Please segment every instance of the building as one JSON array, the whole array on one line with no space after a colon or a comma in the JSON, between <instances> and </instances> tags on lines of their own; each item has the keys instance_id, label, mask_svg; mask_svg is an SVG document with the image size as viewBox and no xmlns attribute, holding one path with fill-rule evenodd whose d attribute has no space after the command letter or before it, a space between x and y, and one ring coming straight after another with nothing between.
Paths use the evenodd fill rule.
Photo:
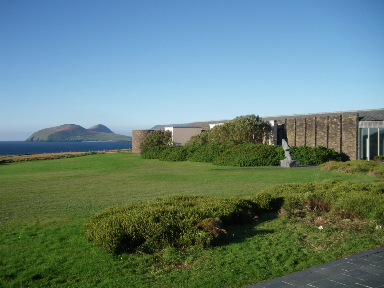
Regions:
<instances>
[{"instance_id":1,"label":"building","mask_svg":"<svg viewBox=\"0 0 384 288\"><path fill-rule=\"evenodd\" d=\"M172 127L164 127L165 131L171 131L172 135L172 142L174 146L184 145L191 137L199 134L203 131L202 127L176 127L170 126Z\"/></svg>"},{"instance_id":2,"label":"building","mask_svg":"<svg viewBox=\"0 0 384 288\"><path fill-rule=\"evenodd\" d=\"M262 117L263 120L272 120L276 121L278 125L277 132L277 144L281 146L281 139L286 139L291 146L308 146L312 147L321 146L332 148L339 153L343 153L349 156L350 160L363 159L369 160L378 155L384 155L384 109L373 109L369 110L362 110L322 113L275 116Z\"/></svg>"},{"instance_id":3,"label":"building","mask_svg":"<svg viewBox=\"0 0 384 288\"><path fill-rule=\"evenodd\" d=\"M384 155L384 108L379 109L360 110L322 113L302 114L262 117L263 120L270 121L272 129L271 134L271 138L265 142L274 145L281 145L282 139L286 139L291 146L307 146L311 147L324 146L328 148L332 148L337 152L346 154L351 160L360 159L364 159L369 160L378 155ZM133 153L139 153L137 148L144 139L143 136L153 130L160 129L166 129L172 131L174 145L182 145L189 140L191 136L201 133L204 130L208 130L215 125L224 123L229 120L213 121L195 122L187 124L159 125L155 126L149 130L134 130L132 138Z\"/></svg>"}]
</instances>

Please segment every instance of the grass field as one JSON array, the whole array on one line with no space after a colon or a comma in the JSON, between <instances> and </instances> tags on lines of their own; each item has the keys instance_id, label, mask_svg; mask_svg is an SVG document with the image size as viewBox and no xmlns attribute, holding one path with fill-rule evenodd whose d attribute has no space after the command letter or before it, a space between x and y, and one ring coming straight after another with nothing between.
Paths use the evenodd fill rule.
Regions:
<instances>
[{"instance_id":1,"label":"grass field","mask_svg":"<svg viewBox=\"0 0 384 288\"><path fill-rule=\"evenodd\" d=\"M384 181L378 177L366 175L348 175L335 172L327 172L316 169L235 169L194 162L164 162L156 160L142 160L139 155L128 153L106 153L73 158L50 160L7 163L0 165L0 287L47 287L51 286L84 287L241 287L303 269L368 249L384 245L383 233L368 225L361 229L355 229L320 231L315 227L310 227L296 221L289 221L274 214L264 215L252 224L226 228L228 234L221 245L208 249L193 248L183 251L176 251L173 247L151 255L138 253L117 255L106 254L84 239L83 223L86 218L107 207L149 200L162 196L179 194L188 195L207 195L221 197L240 197L253 196L260 190L276 184L318 182L330 179L365 182Z\"/></svg>"}]
</instances>

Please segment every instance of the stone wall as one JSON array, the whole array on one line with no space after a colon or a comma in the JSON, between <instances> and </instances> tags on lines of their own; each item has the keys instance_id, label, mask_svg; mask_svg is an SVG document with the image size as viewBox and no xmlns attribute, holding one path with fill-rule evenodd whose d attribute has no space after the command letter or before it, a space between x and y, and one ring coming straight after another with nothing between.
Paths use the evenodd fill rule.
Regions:
<instances>
[{"instance_id":1,"label":"stone wall","mask_svg":"<svg viewBox=\"0 0 384 288\"><path fill-rule=\"evenodd\" d=\"M328 116L321 116L319 117L315 117L316 128L315 129L316 133L315 137L316 141L316 146L321 146L328 147Z\"/></svg>"},{"instance_id":2,"label":"stone wall","mask_svg":"<svg viewBox=\"0 0 384 288\"><path fill-rule=\"evenodd\" d=\"M347 154L348 154L351 160L353 159L353 160L358 158L358 127L359 123L358 118L355 114L347 114L342 116L342 151ZM346 152L344 151L348 151L348 153Z\"/></svg>"},{"instance_id":3,"label":"stone wall","mask_svg":"<svg viewBox=\"0 0 384 288\"><path fill-rule=\"evenodd\" d=\"M333 148L336 152L342 152L341 149L341 129L342 127L341 122L342 118L340 114L335 116L329 116L329 121L328 128L329 126L328 139L328 146L329 148Z\"/></svg>"},{"instance_id":4,"label":"stone wall","mask_svg":"<svg viewBox=\"0 0 384 288\"><path fill-rule=\"evenodd\" d=\"M296 146L306 146L306 118L296 118Z\"/></svg>"},{"instance_id":5,"label":"stone wall","mask_svg":"<svg viewBox=\"0 0 384 288\"><path fill-rule=\"evenodd\" d=\"M314 117L310 117L312 118L305 118L306 120L306 132L305 136L306 140L306 146L312 147L316 147L316 118Z\"/></svg>"},{"instance_id":6,"label":"stone wall","mask_svg":"<svg viewBox=\"0 0 384 288\"><path fill-rule=\"evenodd\" d=\"M140 145L144 140L149 133L154 130L133 130L132 133L132 153L141 153Z\"/></svg>"},{"instance_id":7,"label":"stone wall","mask_svg":"<svg viewBox=\"0 0 384 288\"><path fill-rule=\"evenodd\" d=\"M338 152L347 154L352 161L358 158L358 126L359 124L357 112L348 114L324 116L301 118L296 118L282 119L278 120L277 124L284 124L287 140L290 146L309 146L311 147L322 146L333 149Z\"/></svg>"},{"instance_id":8,"label":"stone wall","mask_svg":"<svg viewBox=\"0 0 384 288\"><path fill-rule=\"evenodd\" d=\"M290 146L297 146L296 143L296 118L292 118L290 119L286 119L286 123L285 128L286 126L286 132L287 140Z\"/></svg>"}]
</instances>

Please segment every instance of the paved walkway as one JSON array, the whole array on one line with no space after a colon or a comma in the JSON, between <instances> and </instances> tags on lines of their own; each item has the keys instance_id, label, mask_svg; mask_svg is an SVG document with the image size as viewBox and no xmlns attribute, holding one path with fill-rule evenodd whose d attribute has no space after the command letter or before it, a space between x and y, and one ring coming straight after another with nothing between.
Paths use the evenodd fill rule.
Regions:
<instances>
[{"instance_id":1,"label":"paved walkway","mask_svg":"<svg viewBox=\"0 0 384 288\"><path fill-rule=\"evenodd\" d=\"M375 288L384 287L384 247L374 249L353 255L328 263L313 267L284 276L260 283L249 286L246 288L294 288L298 287L315 288Z\"/></svg>"}]
</instances>

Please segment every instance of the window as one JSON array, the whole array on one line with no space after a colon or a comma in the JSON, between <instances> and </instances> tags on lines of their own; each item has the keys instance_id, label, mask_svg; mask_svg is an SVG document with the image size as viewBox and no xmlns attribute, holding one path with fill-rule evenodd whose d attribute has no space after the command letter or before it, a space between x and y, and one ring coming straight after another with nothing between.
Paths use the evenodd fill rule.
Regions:
<instances>
[{"instance_id":1,"label":"window","mask_svg":"<svg viewBox=\"0 0 384 288\"><path fill-rule=\"evenodd\" d=\"M369 143L368 134L368 128L361 128L360 131L360 159L367 159L367 147L368 147L367 143Z\"/></svg>"},{"instance_id":2,"label":"window","mask_svg":"<svg viewBox=\"0 0 384 288\"><path fill-rule=\"evenodd\" d=\"M372 160L373 157L380 155L384 155L384 128L361 128L360 131L360 159Z\"/></svg>"}]
</instances>

